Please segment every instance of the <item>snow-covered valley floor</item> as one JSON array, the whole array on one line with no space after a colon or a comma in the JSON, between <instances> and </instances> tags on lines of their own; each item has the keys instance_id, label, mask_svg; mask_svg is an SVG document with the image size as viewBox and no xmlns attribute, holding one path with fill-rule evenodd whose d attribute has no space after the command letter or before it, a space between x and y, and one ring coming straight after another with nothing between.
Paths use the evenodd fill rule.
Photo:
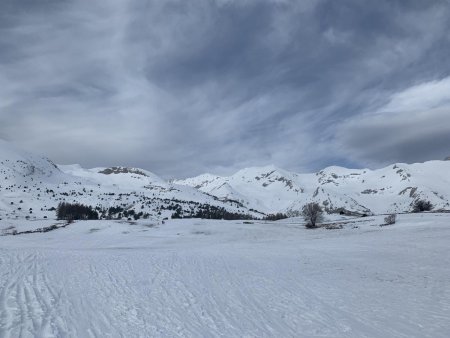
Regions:
<instances>
[{"instance_id":1,"label":"snow-covered valley floor","mask_svg":"<svg viewBox=\"0 0 450 338\"><path fill-rule=\"evenodd\" d=\"M145 220L134 224L105 221L78 222L50 232L0 237L0 337L434 337L450 337L450 214L412 214L399 216L397 224L380 228L382 217L359 218L341 230L306 230L295 220L267 223L246 224L235 221L179 220L157 225ZM0 231L12 225L0 220Z\"/></svg>"}]
</instances>

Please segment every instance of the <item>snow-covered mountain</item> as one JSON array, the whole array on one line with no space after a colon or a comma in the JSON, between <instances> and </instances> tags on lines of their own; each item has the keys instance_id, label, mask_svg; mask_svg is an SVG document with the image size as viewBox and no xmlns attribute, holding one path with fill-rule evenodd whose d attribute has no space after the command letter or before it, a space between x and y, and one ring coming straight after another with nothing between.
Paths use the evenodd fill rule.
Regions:
<instances>
[{"instance_id":1,"label":"snow-covered mountain","mask_svg":"<svg viewBox=\"0 0 450 338\"><path fill-rule=\"evenodd\" d=\"M21 218L25 217L30 219L55 218L55 207L61 202L76 202L95 207L100 213L105 212L105 217L111 216L107 213L111 208L115 208L150 218L159 219L170 217L174 214L181 216L193 216L203 210L224 210L230 213L249 214L261 217L261 213L251 211L235 202L224 202L215 197L188 186L178 185L167 182L151 172L136 168L117 167L105 168L84 169L78 165L56 165L47 158L31 154L15 147L9 143L0 140L0 218Z\"/></svg>"},{"instance_id":2,"label":"snow-covered mountain","mask_svg":"<svg viewBox=\"0 0 450 338\"><path fill-rule=\"evenodd\" d=\"M55 218L54 208L61 202L77 202L94 207L105 217L110 216L109 210L114 208L156 219L170 217L175 214L186 217L199 215L204 210L224 210L229 213L248 214L261 218L264 214L282 212L295 216L307 202L314 201L320 203L328 213L342 212L360 214L373 214L411 211L413 202L418 199L430 200L436 210L450 210L450 161L435 161L413 164L397 164L376 170L329 167L316 173L300 174L291 172L272 166L249 168L241 170L229 177L205 174L192 178L167 182L151 172L137 168L117 167L85 169L78 165L56 165L45 157L31 154L0 140L0 218Z\"/></svg>"},{"instance_id":3,"label":"snow-covered mountain","mask_svg":"<svg viewBox=\"0 0 450 338\"><path fill-rule=\"evenodd\" d=\"M189 185L209 194L213 195L223 200L235 200L251 208L268 212L276 212L284 209L298 199L302 199L305 187L304 183L299 179L299 175L271 166L255 168L249 168L241 170L229 177L216 176L209 174L201 175L197 177L180 180L174 182L181 185Z\"/></svg>"},{"instance_id":4,"label":"snow-covered mountain","mask_svg":"<svg viewBox=\"0 0 450 338\"><path fill-rule=\"evenodd\" d=\"M243 169L228 177L216 176L208 174L182 180L174 181L178 184L191 186L224 200L236 200L249 208L257 209L266 213L285 212L296 214L305 203L312 201L320 203L327 212L337 212L341 211L365 214L411 211L413 202L417 199L425 199L431 201L436 210L441 209L450 210L450 161L430 161L425 163L407 164L395 164L378 170L360 169L349 169L333 166L312 174L299 174L283 170L272 166Z\"/></svg>"}]
</instances>

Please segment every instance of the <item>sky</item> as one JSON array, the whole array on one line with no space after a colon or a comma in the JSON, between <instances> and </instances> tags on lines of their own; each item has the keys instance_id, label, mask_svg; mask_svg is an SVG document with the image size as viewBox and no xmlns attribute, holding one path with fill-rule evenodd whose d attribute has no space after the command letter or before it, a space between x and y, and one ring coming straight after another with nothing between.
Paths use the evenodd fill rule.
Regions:
<instances>
[{"instance_id":1,"label":"sky","mask_svg":"<svg viewBox=\"0 0 450 338\"><path fill-rule=\"evenodd\" d=\"M341 0L260 0L1 0L0 5L0 138L32 151L44 154L59 164L78 163L86 167L121 165L144 168L165 177L186 177L208 172L226 175L245 167L271 164L297 172L315 171L331 165L377 168L396 162L410 163L450 157L450 2L446 0Z\"/></svg>"}]
</instances>

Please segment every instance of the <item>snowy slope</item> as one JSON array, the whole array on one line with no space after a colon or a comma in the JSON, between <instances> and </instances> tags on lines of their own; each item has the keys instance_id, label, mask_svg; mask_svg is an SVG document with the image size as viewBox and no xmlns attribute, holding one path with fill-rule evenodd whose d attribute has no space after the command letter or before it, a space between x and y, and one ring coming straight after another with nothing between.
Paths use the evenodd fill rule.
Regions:
<instances>
[{"instance_id":1,"label":"snowy slope","mask_svg":"<svg viewBox=\"0 0 450 338\"><path fill-rule=\"evenodd\" d=\"M14 178L14 183L27 182L37 179L45 181L51 181L52 178L61 177L61 173L57 166L50 160L44 157L34 155L26 152L18 148L11 144L0 139L0 175L5 182L9 177Z\"/></svg>"},{"instance_id":2,"label":"snowy slope","mask_svg":"<svg viewBox=\"0 0 450 338\"><path fill-rule=\"evenodd\" d=\"M309 230L289 219L278 222L245 224L232 221L191 220L172 220L163 225L156 225L150 222L83 221L48 233L0 237L0 337L270 337L379 338L386 337L435 338L448 337L450 332L450 276L448 246L450 239L450 214L400 214L397 224L390 227L379 227L382 217L362 218L338 231L321 229Z\"/></svg>"},{"instance_id":3,"label":"snowy slope","mask_svg":"<svg viewBox=\"0 0 450 338\"><path fill-rule=\"evenodd\" d=\"M406 212L412 210L412 203L417 199L425 199L432 202L436 210L443 209L450 210L450 161L430 161L425 163L407 164L397 164L377 170L361 169L348 169L340 167L329 167L314 174L299 174L286 171L272 166L257 168L244 169L229 177L206 175L175 181L176 183L191 186L222 199L234 199L249 207L269 213L293 211L299 211L305 203L312 201L320 203L327 212L336 212L343 209L360 214L364 214L396 212Z\"/></svg>"},{"instance_id":4,"label":"snowy slope","mask_svg":"<svg viewBox=\"0 0 450 338\"><path fill-rule=\"evenodd\" d=\"M166 182L156 175L148 171L142 169L121 167L84 169L79 165L58 165L59 169L66 173L76 177L80 177L88 180L97 183L107 186L116 186L120 188L140 188L153 185L164 187L168 186Z\"/></svg>"},{"instance_id":5,"label":"snowy slope","mask_svg":"<svg viewBox=\"0 0 450 338\"><path fill-rule=\"evenodd\" d=\"M224 200L237 200L250 208L267 212L275 212L284 209L294 201L303 198L304 185L298 174L288 172L273 166L259 167L244 169L229 177L214 176L209 174L183 180L178 180L174 183L191 186L215 196Z\"/></svg>"},{"instance_id":6,"label":"snowy slope","mask_svg":"<svg viewBox=\"0 0 450 338\"><path fill-rule=\"evenodd\" d=\"M430 161L425 163L407 164L396 164L377 170L352 170L334 167L328 168L318 173L320 187L330 191L338 192L344 190L345 194L370 210L375 213L402 212L411 210L413 201L417 199L425 199L431 201L436 209L450 209L450 167L449 162L441 161Z\"/></svg>"},{"instance_id":7,"label":"snowy slope","mask_svg":"<svg viewBox=\"0 0 450 338\"><path fill-rule=\"evenodd\" d=\"M225 202L188 186L181 186L167 182L150 172L141 169L120 167L84 169L77 165L56 166L47 158L34 155L18 149L6 142L0 142L0 218L12 219L17 218L41 219L46 218L51 219L55 217L54 208L61 202L78 202L95 207L99 210L107 210L112 207L120 207L128 211L132 210L136 213L141 213L151 218L158 219L169 217L178 209L181 215L187 216L192 215L208 206L223 208L229 212L244 214L261 215L247 209L235 202Z\"/></svg>"},{"instance_id":8,"label":"snowy slope","mask_svg":"<svg viewBox=\"0 0 450 338\"><path fill-rule=\"evenodd\" d=\"M12 218L51 219L55 217L54 209L60 201L79 202L103 210L115 207L131 210L159 219L171 216L177 209L182 216L192 216L208 207L223 208L229 212L261 217L265 213L284 212L294 216L307 203L312 201L320 203L328 213L373 214L411 211L413 202L418 199L430 200L437 210L450 210L450 161L435 161L413 164L397 164L377 170L329 167L316 173L306 174L293 173L273 166L246 168L228 177L205 174L197 177L169 182L148 171L137 168L118 167L85 169L78 165L56 165L47 158L27 153L6 142L0 141L0 218Z\"/></svg>"}]
</instances>

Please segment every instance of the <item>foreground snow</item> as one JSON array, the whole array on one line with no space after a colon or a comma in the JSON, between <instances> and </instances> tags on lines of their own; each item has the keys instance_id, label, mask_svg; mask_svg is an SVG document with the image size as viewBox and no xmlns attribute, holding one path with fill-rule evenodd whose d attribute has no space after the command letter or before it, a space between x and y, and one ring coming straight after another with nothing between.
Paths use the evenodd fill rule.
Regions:
<instances>
[{"instance_id":1,"label":"foreground snow","mask_svg":"<svg viewBox=\"0 0 450 338\"><path fill-rule=\"evenodd\" d=\"M195 220L171 221L164 225L145 222L133 224L108 221L80 222L46 233L0 237L0 337L306 337L450 337L450 253L450 214L421 214L417 215L400 215L398 224L388 227L379 227L383 217L370 217L347 221L343 230L306 230L295 219L281 222L245 224L241 222ZM33 224L23 224L24 230L38 226ZM0 230L12 225L0 223ZM20 224L12 224L20 230Z\"/></svg>"}]
</instances>

